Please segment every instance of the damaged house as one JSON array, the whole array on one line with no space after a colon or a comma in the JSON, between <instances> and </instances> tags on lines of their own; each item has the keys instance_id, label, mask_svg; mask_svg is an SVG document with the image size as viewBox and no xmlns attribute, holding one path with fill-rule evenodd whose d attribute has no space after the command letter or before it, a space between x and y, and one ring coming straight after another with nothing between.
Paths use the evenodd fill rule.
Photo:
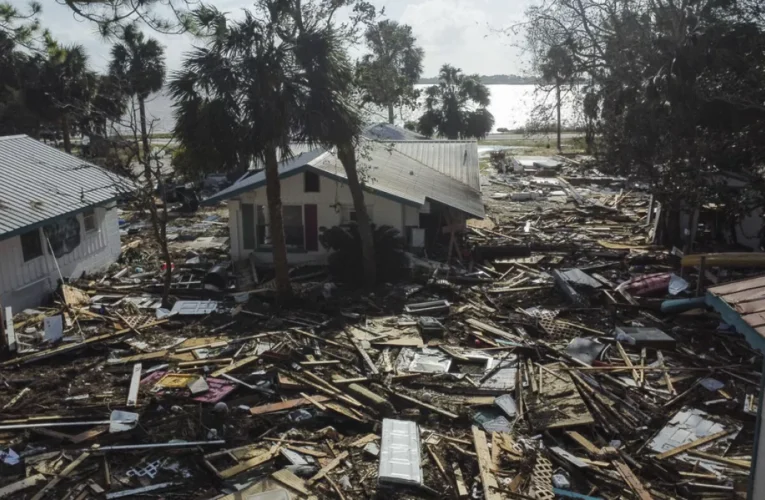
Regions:
<instances>
[{"instance_id":1,"label":"damaged house","mask_svg":"<svg viewBox=\"0 0 765 500\"><path fill-rule=\"evenodd\" d=\"M24 135L0 137L0 305L4 308L9 306L15 311L40 305L57 286L60 277L73 278L104 268L115 262L120 254L120 240L116 202L119 196L129 191L129 181L104 169Z\"/></svg>"},{"instance_id":2,"label":"damaged house","mask_svg":"<svg viewBox=\"0 0 765 500\"><path fill-rule=\"evenodd\" d=\"M484 218L484 209L480 189L477 143L472 141L410 140L389 140L381 141L365 138L359 146L358 171L365 185L367 209L373 224L391 226L399 230L411 248L421 248L442 234L463 229L468 218ZM291 263L322 262L329 252L319 244L319 234L326 229L355 221L355 213L343 166L333 151L318 149L297 154L280 162L281 195L286 242ZM251 171L234 184L202 202L206 205L228 200L232 259L241 260L253 253L259 262L272 261L265 173Z\"/></svg>"}]
</instances>

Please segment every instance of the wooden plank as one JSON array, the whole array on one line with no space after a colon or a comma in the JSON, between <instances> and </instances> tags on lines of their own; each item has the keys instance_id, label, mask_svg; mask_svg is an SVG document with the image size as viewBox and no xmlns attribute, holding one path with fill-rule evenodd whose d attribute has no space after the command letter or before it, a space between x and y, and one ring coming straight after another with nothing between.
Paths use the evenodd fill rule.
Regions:
<instances>
[{"instance_id":1,"label":"wooden plank","mask_svg":"<svg viewBox=\"0 0 765 500\"><path fill-rule=\"evenodd\" d=\"M45 476L42 474L36 474L22 480L12 483L0 488L0 499L5 498L10 498L13 494L36 485L41 482L45 481ZM13 498L18 498L17 496L13 496Z\"/></svg>"},{"instance_id":2,"label":"wooden plank","mask_svg":"<svg viewBox=\"0 0 765 500\"><path fill-rule=\"evenodd\" d=\"M735 305L742 302L749 302L765 298L765 287L751 290L744 291L727 295L720 297L722 300L730 305Z\"/></svg>"},{"instance_id":3,"label":"wooden plank","mask_svg":"<svg viewBox=\"0 0 765 500\"><path fill-rule=\"evenodd\" d=\"M449 481L450 479L443 465L435 452L430 444L426 444L426 448L429 454L446 481Z\"/></svg>"},{"instance_id":4,"label":"wooden plank","mask_svg":"<svg viewBox=\"0 0 765 500\"><path fill-rule=\"evenodd\" d=\"M615 460L611 463L620 474L633 492L642 500L653 500L653 498L648 491L644 488L642 484L627 465L622 460Z\"/></svg>"},{"instance_id":5,"label":"wooden plank","mask_svg":"<svg viewBox=\"0 0 765 500\"><path fill-rule=\"evenodd\" d=\"M80 433L71 437L71 443L77 444L87 440L91 439L100 435L108 431L110 426L104 424L103 426L99 426Z\"/></svg>"},{"instance_id":6,"label":"wooden plank","mask_svg":"<svg viewBox=\"0 0 765 500\"><path fill-rule=\"evenodd\" d=\"M215 378L240 368L257 360L261 357L257 355L252 356L248 356L230 365L217 370L212 373L211 377Z\"/></svg>"},{"instance_id":7,"label":"wooden plank","mask_svg":"<svg viewBox=\"0 0 765 500\"><path fill-rule=\"evenodd\" d=\"M601 449L595 445L581 434L575 431L566 431L567 435L579 444L586 450L588 454L592 456L597 457L601 456Z\"/></svg>"},{"instance_id":8,"label":"wooden plank","mask_svg":"<svg viewBox=\"0 0 765 500\"><path fill-rule=\"evenodd\" d=\"M736 311L742 314L748 314L765 311L765 300L756 300L754 301L741 303L735 306Z\"/></svg>"},{"instance_id":9,"label":"wooden plank","mask_svg":"<svg viewBox=\"0 0 765 500\"><path fill-rule=\"evenodd\" d=\"M759 327L765 325L765 313L753 313L751 314L743 315L742 318L746 323L753 327Z\"/></svg>"},{"instance_id":10,"label":"wooden plank","mask_svg":"<svg viewBox=\"0 0 765 500\"><path fill-rule=\"evenodd\" d=\"M718 296L725 295L755 288L759 288L765 286L765 276L751 278L746 280L729 283L708 289L708 291Z\"/></svg>"},{"instance_id":11,"label":"wooden plank","mask_svg":"<svg viewBox=\"0 0 765 500\"><path fill-rule=\"evenodd\" d=\"M485 433L473 424L472 431L474 444L478 461L480 476L484 493L485 500L501 500L501 496L497 493L498 485L497 481L491 470L491 458L488 447L487 439Z\"/></svg>"},{"instance_id":12,"label":"wooden plank","mask_svg":"<svg viewBox=\"0 0 765 500\"><path fill-rule=\"evenodd\" d=\"M457 490L457 498L462 499L467 498L469 494L464 480L463 474L457 462L452 463L452 468L454 473L456 486Z\"/></svg>"},{"instance_id":13,"label":"wooden plank","mask_svg":"<svg viewBox=\"0 0 765 500\"><path fill-rule=\"evenodd\" d=\"M344 451L325 466L315 475L306 482L310 486L312 485L322 478L328 473L335 468L349 455L348 451Z\"/></svg>"},{"instance_id":14,"label":"wooden plank","mask_svg":"<svg viewBox=\"0 0 765 500\"><path fill-rule=\"evenodd\" d=\"M219 472L218 475L221 479L227 479L269 461L275 457L281 445L276 444L268 451L250 459L242 462L237 465Z\"/></svg>"},{"instance_id":15,"label":"wooden plank","mask_svg":"<svg viewBox=\"0 0 765 500\"><path fill-rule=\"evenodd\" d=\"M306 487L305 481L304 481L289 470L285 468L273 473L272 476L276 480L308 497L312 493Z\"/></svg>"},{"instance_id":16,"label":"wooden plank","mask_svg":"<svg viewBox=\"0 0 765 500\"><path fill-rule=\"evenodd\" d=\"M640 385L640 379L638 373L634 368L634 366L622 345L621 342L616 342L617 349L619 354L623 360L626 366L632 369L631 371L633 378L638 385Z\"/></svg>"},{"instance_id":17,"label":"wooden plank","mask_svg":"<svg viewBox=\"0 0 765 500\"><path fill-rule=\"evenodd\" d=\"M454 419L458 419L458 415L452 413L424 402L418 400L406 395L401 393L393 393L398 397L416 405L430 410L440 414L447 417Z\"/></svg>"},{"instance_id":18,"label":"wooden plank","mask_svg":"<svg viewBox=\"0 0 765 500\"><path fill-rule=\"evenodd\" d=\"M500 337L514 342L518 342L522 340L517 336L511 334L496 327L492 326L472 318L467 318L466 323L479 330L487 332Z\"/></svg>"},{"instance_id":19,"label":"wooden plank","mask_svg":"<svg viewBox=\"0 0 765 500\"><path fill-rule=\"evenodd\" d=\"M310 396L305 393L301 392L300 395L307 400L314 406L318 409L322 411L327 411L327 407L322 404L318 401L314 399Z\"/></svg>"},{"instance_id":20,"label":"wooden plank","mask_svg":"<svg viewBox=\"0 0 765 500\"><path fill-rule=\"evenodd\" d=\"M736 429L729 429L731 430L726 430L710 435L697 439L689 443L675 447L656 456L655 458L662 460L676 455L726 436L736 431Z\"/></svg>"},{"instance_id":21,"label":"wooden plank","mask_svg":"<svg viewBox=\"0 0 765 500\"><path fill-rule=\"evenodd\" d=\"M381 438L375 434L370 434L358 439L348 446L353 447L359 448L364 446L369 443Z\"/></svg>"},{"instance_id":22,"label":"wooden plank","mask_svg":"<svg viewBox=\"0 0 765 500\"><path fill-rule=\"evenodd\" d=\"M375 375L379 374L379 371L376 366L367 353L356 340L348 329L346 329L345 334L360 356L361 358L367 366L371 373Z\"/></svg>"},{"instance_id":23,"label":"wooden plank","mask_svg":"<svg viewBox=\"0 0 765 500\"><path fill-rule=\"evenodd\" d=\"M751 461L747 460L736 459L725 457L723 457L693 449L686 452L690 455L697 456L701 458L726 464L747 469L751 469Z\"/></svg>"},{"instance_id":24,"label":"wooden plank","mask_svg":"<svg viewBox=\"0 0 765 500\"><path fill-rule=\"evenodd\" d=\"M280 402L282 403L274 403L250 408L250 414L255 415L266 414L290 409L311 404L311 402L304 398L299 398ZM312 398L316 401L322 403L331 399L328 397L319 395Z\"/></svg>"},{"instance_id":25,"label":"wooden plank","mask_svg":"<svg viewBox=\"0 0 765 500\"><path fill-rule=\"evenodd\" d=\"M55 477L36 494L31 500L39 500L44 497L47 492L52 489L62 480L70 474L85 460L90 456L91 452L84 452L76 459L71 462L67 467L63 469L59 475Z\"/></svg>"},{"instance_id":26,"label":"wooden plank","mask_svg":"<svg viewBox=\"0 0 765 500\"><path fill-rule=\"evenodd\" d=\"M139 390L142 368L142 363L137 363L133 365L133 370L126 405L129 407L133 407L137 406L138 390Z\"/></svg>"},{"instance_id":27,"label":"wooden plank","mask_svg":"<svg viewBox=\"0 0 765 500\"><path fill-rule=\"evenodd\" d=\"M234 360L231 358L218 358L216 359L206 359L202 360L190 361L181 362L178 364L179 368L186 368L191 367L202 366L212 364L229 364Z\"/></svg>"}]
</instances>

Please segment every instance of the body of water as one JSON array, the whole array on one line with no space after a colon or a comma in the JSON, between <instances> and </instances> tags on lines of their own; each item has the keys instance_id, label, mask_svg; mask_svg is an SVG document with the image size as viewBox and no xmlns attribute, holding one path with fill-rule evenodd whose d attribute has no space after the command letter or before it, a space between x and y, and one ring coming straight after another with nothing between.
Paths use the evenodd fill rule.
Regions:
<instances>
[{"instance_id":1,"label":"body of water","mask_svg":"<svg viewBox=\"0 0 765 500\"><path fill-rule=\"evenodd\" d=\"M506 128L512 130L524 127L529 121L535 108L541 103L545 103L545 94L535 91L534 85L488 85L491 93L491 103L488 110L495 116L494 132L499 128ZM168 132L172 130L174 123L172 101L167 95L161 93L151 97L147 104L147 113L154 121L153 132ZM397 110L396 116L397 124L402 125L405 121L417 119L423 112L421 108L416 110L408 109ZM562 118L565 125L575 125L577 119L575 115L573 102L565 102L562 111ZM367 120L371 123L383 122L387 121L387 110L372 110L368 113ZM547 103L552 104L554 97L548 96ZM428 85L418 85L417 88L424 89Z\"/></svg>"}]
</instances>

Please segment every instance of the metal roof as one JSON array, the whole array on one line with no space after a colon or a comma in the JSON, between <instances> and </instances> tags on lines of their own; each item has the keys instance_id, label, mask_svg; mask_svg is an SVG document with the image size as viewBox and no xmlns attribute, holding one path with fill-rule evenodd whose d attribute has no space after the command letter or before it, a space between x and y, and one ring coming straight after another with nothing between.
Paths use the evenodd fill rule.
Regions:
<instances>
[{"instance_id":1,"label":"metal roof","mask_svg":"<svg viewBox=\"0 0 765 500\"><path fill-rule=\"evenodd\" d=\"M394 144L367 140L362 147L358 164L360 173L364 180L366 189L381 196L390 198L401 203L419 207L429 200L452 207L474 217L483 218L485 213L480 191L427 165L420 160L402 153ZM347 181L343 166L334 154L320 149L294 158L280 165L280 177L284 178L308 170L312 170L318 173L342 182ZM265 184L265 172L258 172L236 183L204 201L207 204L230 198L244 192L258 188Z\"/></svg>"},{"instance_id":2,"label":"metal roof","mask_svg":"<svg viewBox=\"0 0 765 500\"><path fill-rule=\"evenodd\" d=\"M429 141L395 141L387 143L393 146L397 151L468 185L475 190L480 190L479 159L477 141L456 141L431 140Z\"/></svg>"},{"instance_id":3,"label":"metal roof","mask_svg":"<svg viewBox=\"0 0 765 500\"><path fill-rule=\"evenodd\" d=\"M24 135L0 137L0 239L4 239L41 226L57 218L82 211L89 207L113 200L119 196L133 190L132 182L102 168Z\"/></svg>"}]
</instances>

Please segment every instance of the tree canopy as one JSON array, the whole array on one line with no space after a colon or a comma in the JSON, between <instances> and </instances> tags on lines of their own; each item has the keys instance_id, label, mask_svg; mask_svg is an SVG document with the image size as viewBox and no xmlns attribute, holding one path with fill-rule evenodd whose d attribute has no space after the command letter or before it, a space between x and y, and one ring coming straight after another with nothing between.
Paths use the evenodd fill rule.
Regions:
<instances>
[{"instance_id":1,"label":"tree canopy","mask_svg":"<svg viewBox=\"0 0 765 500\"><path fill-rule=\"evenodd\" d=\"M761 166L765 160L765 49L764 15L761 2L753 0L730 1L706 0L686 3L609 0L555 0L528 10L529 21L527 36L532 52L543 55L553 47L562 47L571 57L573 72L589 82L584 101L586 114L597 124L598 146L605 166L650 181L659 200L676 207L712 201L722 194L729 207L745 197L731 198L715 180L721 172L731 171L751 178L753 187L762 184ZM765 193L759 192L757 204L762 204Z\"/></svg>"},{"instance_id":2,"label":"tree canopy","mask_svg":"<svg viewBox=\"0 0 765 500\"><path fill-rule=\"evenodd\" d=\"M419 93L414 88L422 73L422 60L425 52L417 45L411 27L389 20L384 20L368 27L365 33L366 46L372 52L363 56L357 66L360 85L364 93L364 99L388 110L389 122L394 123L394 107L406 106L415 107Z\"/></svg>"},{"instance_id":3,"label":"tree canopy","mask_svg":"<svg viewBox=\"0 0 765 500\"><path fill-rule=\"evenodd\" d=\"M490 103L490 92L487 86L481 83L479 75L466 75L459 69L446 64L441 68L439 76L439 83L425 89L425 103L426 111L419 119L417 128L420 133L430 137L434 135L450 139L471 138L483 138L491 131L494 124L494 118L487 108Z\"/></svg>"}]
</instances>

